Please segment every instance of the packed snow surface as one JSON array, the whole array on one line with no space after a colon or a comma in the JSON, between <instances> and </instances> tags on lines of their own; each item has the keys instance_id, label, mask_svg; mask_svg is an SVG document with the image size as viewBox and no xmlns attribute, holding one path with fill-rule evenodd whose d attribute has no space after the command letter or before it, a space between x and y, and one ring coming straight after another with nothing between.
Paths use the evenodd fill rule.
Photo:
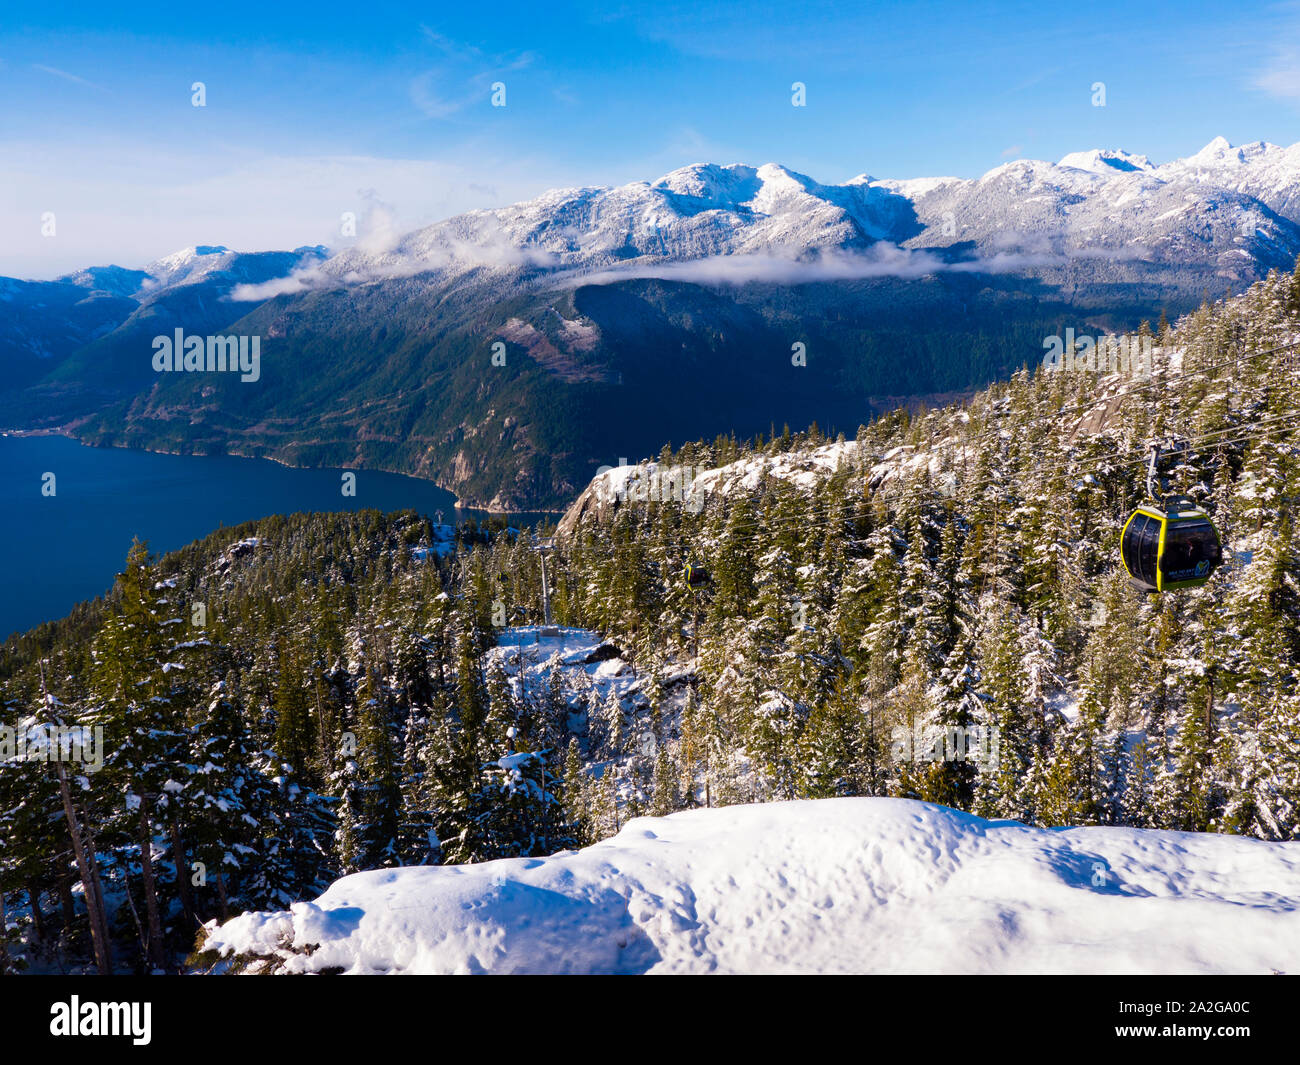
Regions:
<instances>
[{"instance_id":1,"label":"packed snow surface","mask_svg":"<svg viewBox=\"0 0 1300 1065\"><path fill-rule=\"evenodd\" d=\"M212 930L209 948L282 956L286 972L531 973L885 972L998 973L1117 973L1300 972L1300 845L1227 836L1115 828L1035 829L1010 821L989 821L932 804L884 798L842 798L698 810L630 821L618 835L581 851L455 867L420 867L359 873L339 880L314 902L297 903L287 912L246 914Z\"/></svg>"}]
</instances>

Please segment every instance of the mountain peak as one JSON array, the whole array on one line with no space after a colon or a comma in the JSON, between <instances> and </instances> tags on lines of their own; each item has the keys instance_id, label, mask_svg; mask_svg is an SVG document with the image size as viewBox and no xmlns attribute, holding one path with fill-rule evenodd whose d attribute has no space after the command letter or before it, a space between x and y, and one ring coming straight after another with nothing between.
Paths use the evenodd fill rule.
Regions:
<instances>
[{"instance_id":1,"label":"mountain peak","mask_svg":"<svg viewBox=\"0 0 1300 1065\"><path fill-rule=\"evenodd\" d=\"M1092 149L1092 150L1070 153L1064 156L1057 165L1065 167L1069 167L1107 176L1116 174L1155 170L1155 168L1147 156L1132 153L1119 149Z\"/></svg>"},{"instance_id":2,"label":"mountain peak","mask_svg":"<svg viewBox=\"0 0 1300 1065\"><path fill-rule=\"evenodd\" d=\"M1277 151L1284 150L1271 143L1261 140L1235 147L1225 137L1217 136L1198 152L1186 160L1187 163L1206 166L1239 165Z\"/></svg>"},{"instance_id":3,"label":"mountain peak","mask_svg":"<svg viewBox=\"0 0 1300 1065\"><path fill-rule=\"evenodd\" d=\"M1233 147L1227 139L1222 136L1216 136L1199 151L1187 159L1187 163L1214 164L1222 162L1232 153Z\"/></svg>"},{"instance_id":4,"label":"mountain peak","mask_svg":"<svg viewBox=\"0 0 1300 1065\"><path fill-rule=\"evenodd\" d=\"M767 198L789 192L803 192L814 193L823 187L816 181L781 164L769 162L757 167L741 164L722 165L714 164L694 164L671 172L650 184L652 189L696 202L693 207L732 209L753 203L765 194Z\"/></svg>"},{"instance_id":5,"label":"mountain peak","mask_svg":"<svg viewBox=\"0 0 1300 1065\"><path fill-rule=\"evenodd\" d=\"M149 275L141 270L131 269L110 265L90 267L62 276L57 279L92 291L105 292L119 296L130 296L136 293L147 280Z\"/></svg>"},{"instance_id":6,"label":"mountain peak","mask_svg":"<svg viewBox=\"0 0 1300 1065\"><path fill-rule=\"evenodd\" d=\"M755 168L741 164L724 165L703 163L679 168L652 182L650 187L655 190L701 202L705 207L727 207L750 200L757 190L757 172Z\"/></svg>"},{"instance_id":7,"label":"mountain peak","mask_svg":"<svg viewBox=\"0 0 1300 1065\"><path fill-rule=\"evenodd\" d=\"M798 182L807 182L812 181L807 176L800 174L781 164L774 162L768 162L761 165L757 170L758 176L768 181L775 180L792 180Z\"/></svg>"},{"instance_id":8,"label":"mountain peak","mask_svg":"<svg viewBox=\"0 0 1300 1065\"><path fill-rule=\"evenodd\" d=\"M175 269L192 263L199 258L227 254L230 249L220 245L196 245L183 248L153 261L145 268L152 273L154 267Z\"/></svg>"}]
</instances>

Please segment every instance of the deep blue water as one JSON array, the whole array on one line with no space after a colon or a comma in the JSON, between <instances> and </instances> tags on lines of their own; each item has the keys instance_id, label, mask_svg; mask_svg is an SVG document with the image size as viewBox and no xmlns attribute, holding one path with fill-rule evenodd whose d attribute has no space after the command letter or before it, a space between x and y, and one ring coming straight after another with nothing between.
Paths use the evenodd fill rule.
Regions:
<instances>
[{"instance_id":1,"label":"deep blue water","mask_svg":"<svg viewBox=\"0 0 1300 1065\"><path fill-rule=\"evenodd\" d=\"M278 513L411 508L445 522L485 517L482 511L454 510L454 496L430 482L393 474L356 470L356 497L343 497L341 469L291 469L266 460L162 455L136 450L85 447L67 437L0 437L0 638L65 615L74 604L108 591L135 535L148 542L155 554L174 550L219 528ZM42 495L42 477L47 472L55 474L55 496ZM511 519L516 524L539 517L522 515Z\"/></svg>"}]
</instances>

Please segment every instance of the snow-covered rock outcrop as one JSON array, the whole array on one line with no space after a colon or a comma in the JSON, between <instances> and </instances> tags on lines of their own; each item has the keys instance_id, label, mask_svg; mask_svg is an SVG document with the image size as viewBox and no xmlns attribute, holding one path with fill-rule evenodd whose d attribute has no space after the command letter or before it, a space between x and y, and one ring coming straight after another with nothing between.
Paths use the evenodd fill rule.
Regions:
<instances>
[{"instance_id":1,"label":"snow-covered rock outcrop","mask_svg":"<svg viewBox=\"0 0 1300 1065\"><path fill-rule=\"evenodd\" d=\"M226 953L279 958L286 972L409 973L686 973L697 972L1184 973L1300 971L1300 843L1268 843L1232 836L1113 828L1033 829L1012 821L991 822L940 806L896 799L844 798L698 810L630 821L617 836L577 852L456 867L422 867L364 872L337 881L321 897L281 913L248 913L212 930L206 947Z\"/></svg>"}]
</instances>

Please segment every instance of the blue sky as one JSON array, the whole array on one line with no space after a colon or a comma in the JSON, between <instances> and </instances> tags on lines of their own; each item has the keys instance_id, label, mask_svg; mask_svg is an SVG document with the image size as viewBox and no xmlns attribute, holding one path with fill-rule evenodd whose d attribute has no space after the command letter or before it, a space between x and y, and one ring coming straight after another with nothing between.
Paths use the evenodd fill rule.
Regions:
<instances>
[{"instance_id":1,"label":"blue sky","mask_svg":"<svg viewBox=\"0 0 1300 1065\"><path fill-rule=\"evenodd\" d=\"M1052 9L1040 3L655 3L370 3L58 4L7 0L0 22L0 275L46 277L90 263L134 265L191 243L219 243L249 249L338 242L338 216L348 210L404 230L459 211L526 199L551 186L647 180L689 162L780 162L828 183L866 172L881 177L974 176L1016 157L1055 159L1072 150L1118 146L1160 161L1192 153L1216 135L1289 144L1300 139L1300 4L1090 3ZM790 106L794 81L807 85L807 107ZM506 83L506 107L491 107L491 84ZM206 84L207 107L190 106L194 81ZM1106 85L1106 107L1092 107L1092 84ZM43 213L55 213L55 237L41 236Z\"/></svg>"}]
</instances>

